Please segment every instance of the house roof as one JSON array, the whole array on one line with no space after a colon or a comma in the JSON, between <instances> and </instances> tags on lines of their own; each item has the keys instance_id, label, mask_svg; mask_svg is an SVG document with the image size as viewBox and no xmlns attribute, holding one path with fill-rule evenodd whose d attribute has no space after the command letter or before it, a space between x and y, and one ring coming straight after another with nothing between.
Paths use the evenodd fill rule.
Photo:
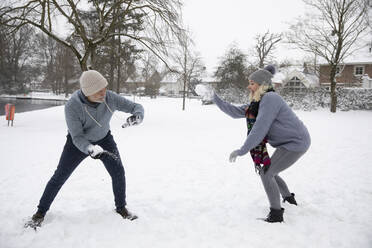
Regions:
<instances>
[{"instance_id":1,"label":"house roof","mask_svg":"<svg viewBox=\"0 0 372 248\"><path fill-rule=\"evenodd\" d=\"M365 49L364 49L356 52L345 59L345 64L372 64L372 53L367 50L366 52Z\"/></svg>"},{"instance_id":2,"label":"house roof","mask_svg":"<svg viewBox=\"0 0 372 248\"><path fill-rule=\"evenodd\" d=\"M319 79L317 75L303 72L303 67L301 66L290 66L288 67L280 68L278 72L274 75L273 80L272 78L273 83L278 83L284 85L289 82L292 78L297 77L307 88L311 88L315 87L319 85Z\"/></svg>"},{"instance_id":3,"label":"house roof","mask_svg":"<svg viewBox=\"0 0 372 248\"><path fill-rule=\"evenodd\" d=\"M127 83L134 83L138 81L138 80L133 79L131 75L130 78L129 76L126 82Z\"/></svg>"},{"instance_id":4,"label":"house roof","mask_svg":"<svg viewBox=\"0 0 372 248\"><path fill-rule=\"evenodd\" d=\"M294 71L288 78L288 79L286 82L286 83L291 79L295 76L297 76L305 86L305 87L309 88L313 88L317 86L319 86L319 79L317 75L312 74L308 74L301 72ZM293 77L291 77L292 75Z\"/></svg>"},{"instance_id":5,"label":"house roof","mask_svg":"<svg viewBox=\"0 0 372 248\"><path fill-rule=\"evenodd\" d=\"M168 72L168 73L164 75L160 81L160 83L177 83L177 81L178 81L180 77L179 75L174 73Z\"/></svg>"},{"instance_id":6,"label":"house roof","mask_svg":"<svg viewBox=\"0 0 372 248\"><path fill-rule=\"evenodd\" d=\"M206 82L210 83L212 82L216 82L217 80L214 75L213 73L207 73L203 74L203 75L201 79L202 79L202 82Z\"/></svg>"},{"instance_id":7,"label":"house roof","mask_svg":"<svg viewBox=\"0 0 372 248\"><path fill-rule=\"evenodd\" d=\"M372 41L367 44L366 40L365 42L366 45L365 45L358 50L353 53L344 59L344 64L350 64L348 65L359 64L372 64ZM323 59L319 59L319 64L322 65L328 65L328 63Z\"/></svg>"}]
</instances>

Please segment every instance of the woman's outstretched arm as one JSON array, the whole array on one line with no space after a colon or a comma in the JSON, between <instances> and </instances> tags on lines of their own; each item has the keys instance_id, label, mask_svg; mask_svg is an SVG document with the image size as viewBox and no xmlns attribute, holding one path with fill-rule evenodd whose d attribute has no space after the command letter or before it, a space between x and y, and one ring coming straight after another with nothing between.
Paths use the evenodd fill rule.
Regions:
<instances>
[{"instance_id":1,"label":"woman's outstretched arm","mask_svg":"<svg viewBox=\"0 0 372 248\"><path fill-rule=\"evenodd\" d=\"M215 93L214 92L213 99L214 103L219 107L219 109L225 113L233 118L245 118L245 115L246 109L248 106L249 105L236 106L224 101Z\"/></svg>"}]
</instances>

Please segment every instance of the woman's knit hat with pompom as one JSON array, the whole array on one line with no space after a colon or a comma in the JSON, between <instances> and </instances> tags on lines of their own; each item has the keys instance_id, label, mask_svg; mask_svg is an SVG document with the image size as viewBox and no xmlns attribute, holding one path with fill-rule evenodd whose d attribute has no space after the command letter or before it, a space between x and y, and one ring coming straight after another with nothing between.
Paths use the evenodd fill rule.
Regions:
<instances>
[{"instance_id":1,"label":"woman's knit hat with pompom","mask_svg":"<svg viewBox=\"0 0 372 248\"><path fill-rule=\"evenodd\" d=\"M253 81L260 85L272 85L272 81L271 79L275 73L275 67L272 65L268 65L263 68L265 69L260 69L254 72L250 75L248 79Z\"/></svg>"}]
</instances>

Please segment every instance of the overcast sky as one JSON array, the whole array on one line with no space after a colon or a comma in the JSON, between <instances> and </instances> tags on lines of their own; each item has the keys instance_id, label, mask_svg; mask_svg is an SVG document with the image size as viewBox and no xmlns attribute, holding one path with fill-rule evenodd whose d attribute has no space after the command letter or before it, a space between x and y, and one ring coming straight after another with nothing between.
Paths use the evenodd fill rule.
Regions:
<instances>
[{"instance_id":1,"label":"overcast sky","mask_svg":"<svg viewBox=\"0 0 372 248\"><path fill-rule=\"evenodd\" d=\"M196 46L196 50L199 51L209 72L213 72L218 62L218 58L224 55L230 45L234 42L245 52L254 45L254 37L258 34L262 34L268 30L276 33L288 30L289 23L304 13L305 5L301 0L232 0L228 1L216 0L184 0L183 16L185 25L189 27ZM290 52L287 47L278 49L276 56L278 61L284 60L285 58L296 59L296 52Z\"/></svg>"}]
</instances>

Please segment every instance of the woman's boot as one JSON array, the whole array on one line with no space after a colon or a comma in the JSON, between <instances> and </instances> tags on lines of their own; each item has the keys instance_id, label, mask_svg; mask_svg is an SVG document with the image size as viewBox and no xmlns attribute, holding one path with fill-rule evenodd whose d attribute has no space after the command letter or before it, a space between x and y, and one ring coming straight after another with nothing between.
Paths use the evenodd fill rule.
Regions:
<instances>
[{"instance_id":1,"label":"woman's boot","mask_svg":"<svg viewBox=\"0 0 372 248\"><path fill-rule=\"evenodd\" d=\"M283 203L286 201L291 204L297 205L297 203L294 196L296 195L293 193L291 193L291 196L285 197L283 199Z\"/></svg>"},{"instance_id":2,"label":"woman's boot","mask_svg":"<svg viewBox=\"0 0 372 248\"><path fill-rule=\"evenodd\" d=\"M284 209L285 208L277 209L270 208L270 212L265 220L267 222L273 223L277 222L281 222L283 221L283 217Z\"/></svg>"}]
</instances>

